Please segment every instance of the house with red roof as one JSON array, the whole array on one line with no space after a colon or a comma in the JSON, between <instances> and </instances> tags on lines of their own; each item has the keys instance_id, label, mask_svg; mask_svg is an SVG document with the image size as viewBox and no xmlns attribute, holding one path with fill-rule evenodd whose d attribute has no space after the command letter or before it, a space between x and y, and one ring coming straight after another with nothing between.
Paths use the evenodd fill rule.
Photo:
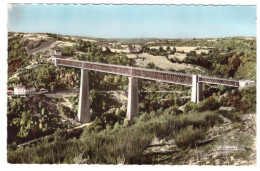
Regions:
<instances>
[{"instance_id":1,"label":"house with red roof","mask_svg":"<svg viewBox=\"0 0 260 171\"><path fill-rule=\"evenodd\" d=\"M27 89L27 92L30 94L35 94L36 93L36 89L33 87L31 87Z\"/></svg>"},{"instance_id":2,"label":"house with red roof","mask_svg":"<svg viewBox=\"0 0 260 171\"><path fill-rule=\"evenodd\" d=\"M43 54L39 56L42 58L46 58L50 57L50 56L46 54Z\"/></svg>"},{"instance_id":3,"label":"house with red roof","mask_svg":"<svg viewBox=\"0 0 260 171\"><path fill-rule=\"evenodd\" d=\"M14 94L14 91L13 90L9 90L8 89L7 94L10 95Z\"/></svg>"},{"instance_id":4,"label":"house with red roof","mask_svg":"<svg viewBox=\"0 0 260 171\"><path fill-rule=\"evenodd\" d=\"M101 44L101 47L104 48L109 47L109 44Z\"/></svg>"}]
</instances>

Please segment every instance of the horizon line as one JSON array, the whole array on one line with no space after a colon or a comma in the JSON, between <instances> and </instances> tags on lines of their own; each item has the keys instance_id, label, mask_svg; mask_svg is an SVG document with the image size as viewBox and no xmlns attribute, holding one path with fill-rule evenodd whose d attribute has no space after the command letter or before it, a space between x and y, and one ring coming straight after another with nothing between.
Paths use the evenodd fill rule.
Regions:
<instances>
[{"instance_id":1,"label":"horizon line","mask_svg":"<svg viewBox=\"0 0 260 171\"><path fill-rule=\"evenodd\" d=\"M69 36L73 37L71 36L80 37L84 37L96 39L219 39L224 38L241 37L247 37L256 38L256 36L247 36L243 35L231 36L215 37L190 37L185 38L177 37L173 38L171 37L167 38L159 37L130 37L132 38L128 37L113 37L109 38L101 37L97 37L81 35L64 34L52 32L26 32L12 31L8 31L8 33L11 32L17 33L30 34L55 34L65 36Z\"/></svg>"}]
</instances>

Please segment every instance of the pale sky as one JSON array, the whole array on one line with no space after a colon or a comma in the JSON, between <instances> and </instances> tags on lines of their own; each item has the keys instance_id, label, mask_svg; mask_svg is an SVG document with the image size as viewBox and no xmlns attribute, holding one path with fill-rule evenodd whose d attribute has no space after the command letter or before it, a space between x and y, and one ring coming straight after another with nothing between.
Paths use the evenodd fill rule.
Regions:
<instances>
[{"instance_id":1,"label":"pale sky","mask_svg":"<svg viewBox=\"0 0 260 171\"><path fill-rule=\"evenodd\" d=\"M256 36L256 6L205 6L163 5L61 5L51 5L29 4L23 5L17 4L15 5L8 5L8 31L23 32L46 32L63 34L68 35L77 35L104 38L202 38L240 36Z\"/></svg>"}]
</instances>

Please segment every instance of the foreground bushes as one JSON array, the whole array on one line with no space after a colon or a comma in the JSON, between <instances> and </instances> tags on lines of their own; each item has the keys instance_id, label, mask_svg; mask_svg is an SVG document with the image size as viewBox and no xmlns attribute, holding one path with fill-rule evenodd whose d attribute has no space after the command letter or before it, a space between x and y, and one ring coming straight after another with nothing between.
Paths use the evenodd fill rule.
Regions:
<instances>
[{"instance_id":1,"label":"foreground bushes","mask_svg":"<svg viewBox=\"0 0 260 171\"><path fill-rule=\"evenodd\" d=\"M179 115L177 116L173 116L165 114L157 118L153 118L149 123L150 132L154 133L156 137L160 138L164 138L168 136L173 136L171 135L177 134L182 130L188 127L188 126L192 126L195 129L202 128L206 130L208 128L214 126L214 124L223 122L222 118L220 118L218 113L215 111L207 111L202 113L196 112L191 112L184 114Z\"/></svg>"},{"instance_id":2,"label":"foreground bushes","mask_svg":"<svg viewBox=\"0 0 260 171\"><path fill-rule=\"evenodd\" d=\"M111 164L116 164L122 162L127 164L136 157L141 155L142 153L147 147L150 143L153 137L153 135L144 127L139 128L131 127L132 128L121 129L111 135L106 135L112 132L108 131L98 134L93 134L89 136L84 139L85 143L85 152L82 154L88 159L84 162L91 164L91 163L104 164L104 163Z\"/></svg>"},{"instance_id":3,"label":"foreground bushes","mask_svg":"<svg viewBox=\"0 0 260 171\"><path fill-rule=\"evenodd\" d=\"M219 117L218 113L214 111L208 111L201 113L196 113L192 112L179 115L173 115L166 110L161 114L155 114L155 117L144 121L143 123L144 117L141 116L133 122L126 122L122 125L115 124L114 128L109 127L97 133L95 132L92 133L88 131L82 133L81 138L77 139L76 138L67 140L59 138L53 142L43 141L35 147L31 147L21 148L15 151L8 151L8 162L13 163L77 163L100 164L117 164L119 163L132 164L136 163L134 159L140 157L145 149L148 147L154 136L161 138L172 137L176 137L178 147L193 147L196 141L203 138L207 128L217 123L222 121Z\"/></svg>"},{"instance_id":4,"label":"foreground bushes","mask_svg":"<svg viewBox=\"0 0 260 171\"><path fill-rule=\"evenodd\" d=\"M137 129L134 127L119 130L113 134L108 130L103 131L97 134L91 134L86 136L79 139L71 139L66 141L63 139L49 143L47 140L42 141L35 147L28 147L24 148L22 147L15 151L8 151L8 162L13 163L47 163L51 164L56 163L74 163L103 164L107 164L128 163L137 156L140 156L150 143L153 137L152 133L148 133L148 129L143 128Z\"/></svg>"}]
</instances>

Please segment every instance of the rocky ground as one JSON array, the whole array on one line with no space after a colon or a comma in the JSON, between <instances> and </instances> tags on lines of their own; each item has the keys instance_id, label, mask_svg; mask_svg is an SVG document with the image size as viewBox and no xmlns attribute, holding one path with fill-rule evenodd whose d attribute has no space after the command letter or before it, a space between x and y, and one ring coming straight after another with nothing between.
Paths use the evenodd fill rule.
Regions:
<instances>
[{"instance_id":1,"label":"rocky ground","mask_svg":"<svg viewBox=\"0 0 260 171\"><path fill-rule=\"evenodd\" d=\"M232 122L228 119L224 117L224 123L220 125L212 127L209 131L206 140L203 142L198 142L195 148L182 149L178 149L175 144L174 140L160 140L155 138L148 149L143 154L152 158L152 163L156 164L185 165L235 165L233 166L242 165L256 165L256 113L253 114L245 114L240 117L241 121Z\"/></svg>"}]
</instances>

